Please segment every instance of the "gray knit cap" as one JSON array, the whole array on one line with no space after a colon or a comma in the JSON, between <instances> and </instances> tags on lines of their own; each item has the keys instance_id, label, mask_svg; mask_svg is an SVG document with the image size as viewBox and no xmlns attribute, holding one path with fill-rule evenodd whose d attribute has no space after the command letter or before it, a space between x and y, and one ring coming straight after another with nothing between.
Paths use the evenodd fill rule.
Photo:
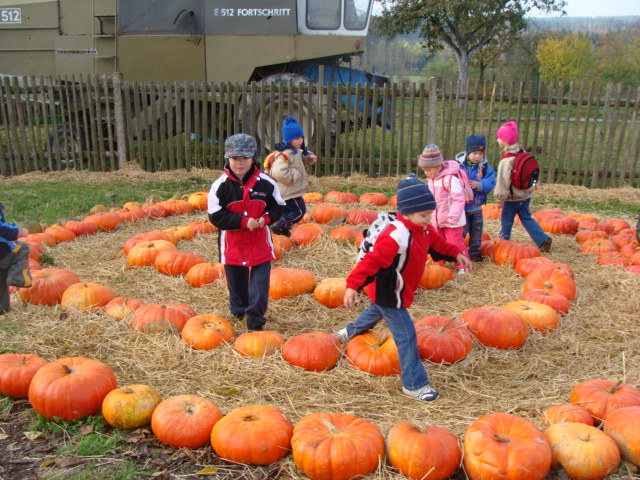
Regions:
<instances>
[{"instance_id":1,"label":"gray knit cap","mask_svg":"<svg viewBox=\"0 0 640 480\"><path fill-rule=\"evenodd\" d=\"M225 151L224 158L227 159L234 157L241 157L254 158L256 154L257 144L255 138L247 134L241 133L230 136L226 140L224 146Z\"/></svg>"}]
</instances>

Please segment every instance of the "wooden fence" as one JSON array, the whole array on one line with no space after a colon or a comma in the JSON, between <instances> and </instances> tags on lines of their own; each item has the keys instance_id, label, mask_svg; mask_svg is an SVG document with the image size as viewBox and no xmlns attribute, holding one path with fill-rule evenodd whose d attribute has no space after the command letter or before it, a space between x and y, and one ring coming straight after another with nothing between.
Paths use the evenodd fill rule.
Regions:
<instances>
[{"instance_id":1,"label":"wooden fence","mask_svg":"<svg viewBox=\"0 0 640 480\"><path fill-rule=\"evenodd\" d=\"M318 89L316 84L253 84L177 82L122 82L118 74L111 77L0 77L0 175L10 176L30 171L70 169L113 170L128 161L135 161L148 171L195 167L221 169L224 163L222 147L226 136L243 131L259 138L262 155L280 139L280 126L285 115L294 115L302 122L308 146L318 154L319 162L313 167L315 175L348 175L358 172L373 176L398 175L416 170L416 157L427 143L437 143L448 159L464 149L466 135L473 133L487 135L489 160L495 167L500 156L493 138L499 125L513 119L519 124L521 144L536 155L543 169L541 181L599 187L640 186L640 120L638 116L639 90L618 85L589 82L565 84L509 83L469 83L463 96L457 83L434 80L419 84L363 85L339 84Z\"/></svg>"}]
</instances>

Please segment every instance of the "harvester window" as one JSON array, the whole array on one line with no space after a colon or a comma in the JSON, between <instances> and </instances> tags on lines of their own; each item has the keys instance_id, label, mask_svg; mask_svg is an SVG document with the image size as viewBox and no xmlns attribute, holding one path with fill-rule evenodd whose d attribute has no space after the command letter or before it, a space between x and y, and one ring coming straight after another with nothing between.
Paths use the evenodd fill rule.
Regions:
<instances>
[{"instance_id":1,"label":"harvester window","mask_svg":"<svg viewBox=\"0 0 640 480\"><path fill-rule=\"evenodd\" d=\"M341 8L342 0L307 0L307 12L306 23L308 28L313 29L330 30L339 29L341 25L341 17L342 13Z\"/></svg>"},{"instance_id":2,"label":"harvester window","mask_svg":"<svg viewBox=\"0 0 640 480\"><path fill-rule=\"evenodd\" d=\"M345 14L344 25L346 29L353 30L361 30L366 27L369 15L369 10L371 2L370 0L345 0Z\"/></svg>"}]
</instances>

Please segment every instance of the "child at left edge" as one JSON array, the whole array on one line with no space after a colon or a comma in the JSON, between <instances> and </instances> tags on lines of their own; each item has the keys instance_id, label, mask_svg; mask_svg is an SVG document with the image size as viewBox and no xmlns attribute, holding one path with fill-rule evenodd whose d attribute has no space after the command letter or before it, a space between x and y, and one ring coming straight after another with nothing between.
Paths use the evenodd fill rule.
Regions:
<instances>
[{"instance_id":1,"label":"child at left edge","mask_svg":"<svg viewBox=\"0 0 640 480\"><path fill-rule=\"evenodd\" d=\"M442 238L431 224L431 216L436 207L436 202L426 183L411 175L398 183L397 210L397 220L379 234L372 249L356 265L346 279L347 288L344 297L344 306L352 311L358 300L358 291L365 287L371 302L356 320L337 332L338 339L344 344L354 337L370 330L382 319L387 323L398 349L401 371L402 390L404 394L423 401L435 401L440 394L431 386L428 375L419 355L416 332L413 322L407 310L413 302L416 290L423 273L428 252L436 259L456 260L465 268L471 268L471 262L458 247Z\"/></svg>"},{"instance_id":2,"label":"child at left edge","mask_svg":"<svg viewBox=\"0 0 640 480\"><path fill-rule=\"evenodd\" d=\"M455 174L461 169L456 160L445 161L437 145L427 145L417 159L418 165L424 172L428 180L428 185L435 198L437 206L433 215L432 224L443 237L450 243L458 247L465 256L469 258L468 250L464 242L463 230L466 223L465 208L466 201L462 183ZM455 265L461 275L469 272L459 261Z\"/></svg>"},{"instance_id":3,"label":"child at left edge","mask_svg":"<svg viewBox=\"0 0 640 480\"><path fill-rule=\"evenodd\" d=\"M4 211L4 205L0 202L0 315L7 313L10 309L10 303L9 286L17 286L27 288L31 286L32 280L28 266L29 246L26 242L16 241L20 237L26 237L29 233L27 229L5 222Z\"/></svg>"},{"instance_id":4,"label":"child at left edge","mask_svg":"<svg viewBox=\"0 0 640 480\"><path fill-rule=\"evenodd\" d=\"M304 140L304 133L301 126L294 117L286 116L282 128L283 142L275 145L275 159L267 174L277 181L282 197L286 203L284 211L280 219L272 228L273 233L289 236L291 228L302 219L306 211L306 207L303 196L309 187L306 170L307 166L316 163L318 157L312 152L307 150Z\"/></svg>"},{"instance_id":5,"label":"child at left edge","mask_svg":"<svg viewBox=\"0 0 640 480\"><path fill-rule=\"evenodd\" d=\"M276 182L260 171L257 164L257 143L254 137L246 134L236 134L227 138L224 145L225 168L223 174L212 184L208 196L208 216L211 223L219 229L218 244L220 261L224 266L230 301L230 311L233 316L240 319L246 315L247 330L263 330L266 321L265 315L268 305L271 264L275 257L269 226L279 219L285 203L281 197Z\"/></svg>"}]
</instances>

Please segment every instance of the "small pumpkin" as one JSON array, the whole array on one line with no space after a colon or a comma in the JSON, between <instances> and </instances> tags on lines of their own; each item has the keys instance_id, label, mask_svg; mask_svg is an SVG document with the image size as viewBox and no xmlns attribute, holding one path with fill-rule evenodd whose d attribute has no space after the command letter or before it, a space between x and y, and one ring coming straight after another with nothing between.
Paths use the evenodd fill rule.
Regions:
<instances>
[{"instance_id":1,"label":"small pumpkin","mask_svg":"<svg viewBox=\"0 0 640 480\"><path fill-rule=\"evenodd\" d=\"M155 333L169 330L181 332L188 319L196 315L196 312L189 306L185 304L166 302L149 303L138 308L133 315L131 321L131 326L135 329L150 333Z\"/></svg>"},{"instance_id":2,"label":"small pumpkin","mask_svg":"<svg viewBox=\"0 0 640 480\"><path fill-rule=\"evenodd\" d=\"M351 203L358 203L358 197L354 193L350 192L333 191L329 191L325 196L324 200L327 202L332 202L344 204Z\"/></svg>"},{"instance_id":3,"label":"small pumpkin","mask_svg":"<svg viewBox=\"0 0 640 480\"><path fill-rule=\"evenodd\" d=\"M346 279L342 278L326 278L318 283L313 292L315 300L329 308L337 308L343 306L343 302L346 289Z\"/></svg>"},{"instance_id":4,"label":"small pumpkin","mask_svg":"<svg viewBox=\"0 0 640 480\"><path fill-rule=\"evenodd\" d=\"M336 365L340 357L340 343L336 337L326 332L310 332L297 335L292 337L283 344L282 349L282 357L289 363L309 371L323 371L331 369Z\"/></svg>"},{"instance_id":5,"label":"small pumpkin","mask_svg":"<svg viewBox=\"0 0 640 480\"><path fill-rule=\"evenodd\" d=\"M546 424L550 425L550 424L566 422L583 423L592 426L594 425L593 418L587 409L579 405L569 404L560 404L562 405L557 405L547 408L544 413L543 418Z\"/></svg>"},{"instance_id":6,"label":"small pumpkin","mask_svg":"<svg viewBox=\"0 0 640 480\"><path fill-rule=\"evenodd\" d=\"M318 192L307 192L303 194L303 201L307 204L312 204L322 202L324 201L324 196L322 193Z\"/></svg>"},{"instance_id":7,"label":"small pumpkin","mask_svg":"<svg viewBox=\"0 0 640 480\"><path fill-rule=\"evenodd\" d=\"M122 222L122 218L114 212L101 212L87 217L83 220L88 222L92 222L98 225L100 231L112 231L118 228L119 224Z\"/></svg>"},{"instance_id":8,"label":"small pumpkin","mask_svg":"<svg viewBox=\"0 0 640 480\"><path fill-rule=\"evenodd\" d=\"M7 396L17 398L27 398L30 384L35 373L43 366L49 362L37 355L33 354L6 353L0 355L0 393Z\"/></svg>"},{"instance_id":9,"label":"small pumpkin","mask_svg":"<svg viewBox=\"0 0 640 480\"><path fill-rule=\"evenodd\" d=\"M417 344L421 359L425 359L435 363L452 364L465 358L473 345L472 338L466 324L460 322L449 317L439 316L427 316L415 322L417 338Z\"/></svg>"},{"instance_id":10,"label":"small pumpkin","mask_svg":"<svg viewBox=\"0 0 640 480\"><path fill-rule=\"evenodd\" d=\"M117 320L121 320L130 316L139 308L145 304L141 300L129 297L115 297L106 304L103 309L104 313L109 317Z\"/></svg>"},{"instance_id":11,"label":"small pumpkin","mask_svg":"<svg viewBox=\"0 0 640 480\"><path fill-rule=\"evenodd\" d=\"M534 330L544 333L557 329L558 324L558 316L555 310L546 304L521 300L510 302L504 305L503 308L514 312L521 316Z\"/></svg>"},{"instance_id":12,"label":"small pumpkin","mask_svg":"<svg viewBox=\"0 0 640 480\"><path fill-rule=\"evenodd\" d=\"M605 252L609 252L618 251L618 247L615 243L608 239L593 238L595 239L588 240L583 243L580 248L580 252L585 254L589 254L596 255Z\"/></svg>"},{"instance_id":13,"label":"small pumpkin","mask_svg":"<svg viewBox=\"0 0 640 480\"><path fill-rule=\"evenodd\" d=\"M123 246L123 251L126 256L134 246L145 241L163 240L171 242L175 245L177 243L178 239L174 236L166 232L159 230L154 230L128 238L125 242Z\"/></svg>"},{"instance_id":14,"label":"small pumpkin","mask_svg":"<svg viewBox=\"0 0 640 480\"><path fill-rule=\"evenodd\" d=\"M346 223L350 225L369 225L373 223L378 217L378 212L374 210L366 209L351 209L347 215Z\"/></svg>"},{"instance_id":15,"label":"small pumpkin","mask_svg":"<svg viewBox=\"0 0 640 480\"><path fill-rule=\"evenodd\" d=\"M283 235L273 234L272 235L272 241L274 245L278 245L284 250L290 251L293 247L293 243L292 240L288 237Z\"/></svg>"},{"instance_id":16,"label":"small pumpkin","mask_svg":"<svg viewBox=\"0 0 640 480\"><path fill-rule=\"evenodd\" d=\"M186 225L197 234L195 235L202 234L210 234L216 232L217 228L212 224L211 224L209 220L199 220L191 222Z\"/></svg>"},{"instance_id":17,"label":"small pumpkin","mask_svg":"<svg viewBox=\"0 0 640 480\"><path fill-rule=\"evenodd\" d=\"M423 273L419 282L419 287L430 290L442 288L447 282L453 280L453 274L452 270L436 263L426 263Z\"/></svg>"},{"instance_id":18,"label":"small pumpkin","mask_svg":"<svg viewBox=\"0 0 640 480\"><path fill-rule=\"evenodd\" d=\"M186 214L192 212L194 208L188 201L180 199L169 199L158 203L163 207L165 211L167 216L176 215Z\"/></svg>"},{"instance_id":19,"label":"small pumpkin","mask_svg":"<svg viewBox=\"0 0 640 480\"><path fill-rule=\"evenodd\" d=\"M601 230L578 230L574 235L577 242L582 245L588 240L599 239L605 239L609 238L609 234Z\"/></svg>"},{"instance_id":20,"label":"small pumpkin","mask_svg":"<svg viewBox=\"0 0 640 480\"><path fill-rule=\"evenodd\" d=\"M293 431L293 425L278 408L270 406L247 406L237 408L231 411L216 423L212 429L210 438L211 444L217 455L226 460L238 463L265 465L271 464L283 458L290 450Z\"/></svg>"},{"instance_id":21,"label":"small pumpkin","mask_svg":"<svg viewBox=\"0 0 640 480\"><path fill-rule=\"evenodd\" d=\"M128 265L141 267L144 266L153 266L158 253L163 250L177 250L174 244L166 240L155 240L151 241L146 241L136 244L127 254Z\"/></svg>"},{"instance_id":22,"label":"small pumpkin","mask_svg":"<svg viewBox=\"0 0 640 480\"><path fill-rule=\"evenodd\" d=\"M208 204L208 192L204 191L196 192L189 195L187 201L193 208L194 210L198 210L202 211L207 210Z\"/></svg>"},{"instance_id":23,"label":"small pumpkin","mask_svg":"<svg viewBox=\"0 0 640 480\"><path fill-rule=\"evenodd\" d=\"M598 255L597 265L612 266L623 268L631 265L632 259L626 257L619 252L603 252Z\"/></svg>"},{"instance_id":24,"label":"small pumpkin","mask_svg":"<svg viewBox=\"0 0 640 480\"><path fill-rule=\"evenodd\" d=\"M107 423L115 428L124 429L131 429L140 427L150 423L153 412L157 406L162 400L161 394L154 388L148 385L138 384L133 384L117 388L108 393L104 399L102 405L102 413Z\"/></svg>"},{"instance_id":25,"label":"small pumpkin","mask_svg":"<svg viewBox=\"0 0 640 480\"><path fill-rule=\"evenodd\" d=\"M60 306L63 311L72 309L76 309L86 311L94 311L103 307L116 297L111 289L97 282L88 282L84 283L80 282L71 285L66 289L62 295L60 302Z\"/></svg>"},{"instance_id":26,"label":"small pumpkin","mask_svg":"<svg viewBox=\"0 0 640 480\"><path fill-rule=\"evenodd\" d=\"M219 315L211 314L201 314L193 316L187 320L182 329L181 334L182 339L195 350L210 350L230 341L235 334L234 327L225 319Z\"/></svg>"},{"instance_id":27,"label":"small pumpkin","mask_svg":"<svg viewBox=\"0 0 640 480\"><path fill-rule=\"evenodd\" d=\"M400 373L401 369L397 347L390 332L372 330L354 337L347 343L345 350L345 356L350 363L361 370L379 376L386 376Z\"/></svg>"},{"instance_id":28,"label":"small pumpkin","mask_svg":"<svg viewBox=\"0 0 640 480\"><path fill-rule=\"evenodd\" d=\"M496 245L492 255L494 263L501 265L508 263L515 264L517 260L524 258L540 257L540 250L534 245L529 243L523 242L503 241Z\"/></svg>"},{"instance_id":29,"label":"small pumpkin","mask_svg":"<svg viewBox=\"0 0 640 480\"><path fill-rule=\"evenodd\" d=\"M313 209L312 216L317 223L324 224L338 224L344 222L347 216L347 210L341 205L329 202L323 202L316 205Z\"/></svg>"},{"instance_id":30,"label":"small pumpkin","mask_svg":"<svg viewBox=\"0 0 640 480\"><path fill-rule=\"evenodd\" d=\"M519 274L524 277L528 276L534 269L541 265L550 264L554 263L553 260L546 257L538 256L540 257L536 257L522 258L517 260L514 265L515 271Z\"/></svg>"},{"instance_id":31,"label":"small pumpkin","mask_svg":"<svg viewBox=\"0 0 640 480\"><path fill-rule=\"evenodd\" d=\"M521 316L514 312L505 309L492 306L482 306L468 310L462 315L461 320L469 325L470 331L483 345L500 349L516 349L523 346L528 336L528 324Z\"/></svg>"},{"instance_id":32,"label":"small pumpkin","mask_svg":"<svg viewBox=\"0 0 640 480\"><path fill-rule=\"evenodd\" d=\"M77 220L70 220L65 223L63 227L72 231L77 237L89 235L97 233L99 229L98 225L94 222L90 221L86 220L81 221Z\"/></svg>"},{"instance_id":33,"label":"small pumpkin","mask_svg":"<svg viewBox=\"0 0 640 480\"><path fill-rule=\"evenodd\" d=\"M557 313L564 314L568 313L571 304L568 299L562 295L555 293L553 293L543 289L532 289L534 290L529 290L523 293L521 300L540 303L547 305L554 309Z\"/></svg>"},{"instance_id":34,"label":"small pumpkin","mask_svg":"<svg viewBox=\"0 0 640 480\"><path fill-rule=\"evenodd\" d=\"M560 270L556 269L539 268L532 271L526 279L524 285L524 292L531 290L545 290L551 293L556 293L564 296L570 301L574 299L576 295L576 286L572 277L568 274Z\"/></svg>"},{"instance_id":35,"label":"small pumpkin","mask_svg":"<svg viewBox=\"0 0 640 480\"><path fill-rule=\"evenodd\" d=\"M263 330L265 331L252 331L246 332L238 336L234 343L233 348L240 356L249 356L258 357L273 355L277 350L285 341L284 337L280 334L274 331Z\"/></svg>"},{"instance_id":36,"label":"small pumpkin","mask_svg":"<svg viewBox=\"0 0 640 480\"><path fill-rule=\"evenodd\" d=\"M123 221L131 222L135 222L145 217L145 213L143 209L139 206L133 205L128 205L119 210L115 212L121 219Z\"/></svg>"},{"instance_id":37,"label":"small pumpkin","mask_svg":"<svg viewBox=\"0 0 640 480\"><path fill-rule=\"evenodd\" d=\"M482 214L484 218L491 219L499 219L501 215L502 208L492 203L488 203L483 205L482 206Z\"/></svg>"},{"instance_id":38,"label":"small pumpkin","mask_svg":"<svg viewBox=\"0 0 640 480\"><path fill-rule=\"evenodd\" d=\"M324 232L318 224L314 223L306 223L304 224L299 224L292 230L290 238L295 245L310 245L316 243L324 234Z\"/></svg>"},{"instance_id":39,"label":"small pumpkin","mask_svg":"<svg viewBox=\"0 0 640 480\"><path fill-rule=\"evenodd\" d=\"M197 448L206 444L210 437L213 427L223 416L217 405L209 399L197 395L185 394L168 398L159 403L153 411L151 419L151 427L155 436L161 441L175 447Z\"/></svg>"},{"instance_id":40,"label":"small pumpkin","mask_svg":"<svg viewBox=\"0 0 640 480\"><path fill-rule=\"evenodd\" d=\"M206 261L204 257L200 255L171 249L166 249L164 250L160 250L156 256L153 264L156 269L161 273L172 276L186 276L190 269L197 264L205 263Z\"/></svg>"},{"instance_id":41,"label":"small pumpkin","mask_svg":"<svg viewBox=\"0 0 640 480\"><path fill-rule=\"evenodd\" d=\"M358 233L356 229L348 225L336 227L329 233L330 238L336 242L345 244L350 243L355 243L355 239L357 234Z\"/></svg>"},{"instance_id":42,"label":"small pumpkin","mask_svg":"<svg viewBox=\"0 0 640 480\"><path fill-rule=\"evenodd\" d=\"M75 233L69 229L61 226L56 225L54 226L49 226L44 232L54 237L57 243L67 242L74 241L76 237Z\"/></svg>"},{"instance_id":43,"label":"small pumpkin","mask_svg":"<svg viewBox=\"0 0 640 480\"><path fill-rule=\"evenodd\" d=\"M193 287L198 288L211 283L218 279L225 279L225 272L224 267L221 263L215 262L203 262L192 266L187 272L186 277L187 282Z\"/></svg>"}]
</instances>

